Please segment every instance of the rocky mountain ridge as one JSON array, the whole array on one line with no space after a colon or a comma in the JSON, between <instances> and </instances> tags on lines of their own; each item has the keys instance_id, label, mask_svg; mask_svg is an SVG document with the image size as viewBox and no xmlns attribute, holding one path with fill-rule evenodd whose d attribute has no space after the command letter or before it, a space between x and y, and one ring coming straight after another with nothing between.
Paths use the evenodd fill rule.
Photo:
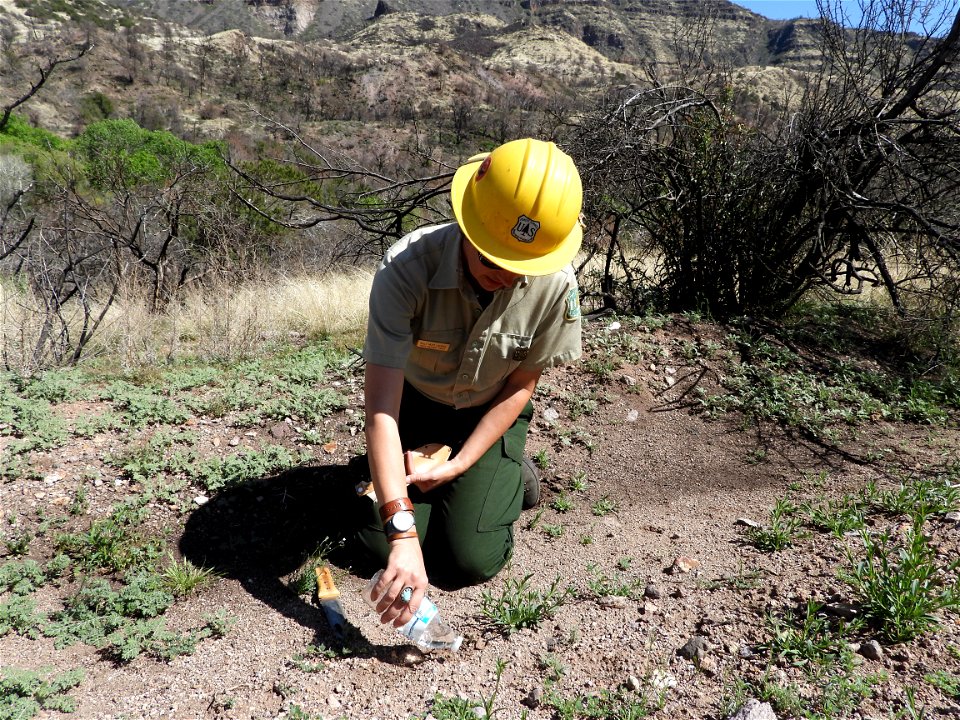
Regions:
<instances>
[{"instance_id":1,"label":"rocky mountain ridge","mask_svg":"<svg viewBox=\"0 0 960 720\"><path fill-rule=\"evenodd\" d=\"M207 33L238 29L252 36L305 40L325 40L349 44L357 33L364 33L395 14L412 14L418 17L413 25L428 29L440 19L453 16L467 17L481 15L487 17L485 36L496 38L506 28L544 27L562 31L611 60L631 64L653 61L659 63L674 61L675 50L670 47L671 36L699 25L713 29L715 56L733 65L778 65L806 69L818 56L814 20L772 21L725 0L338 0L140 0L132 4L123 0L109 1ZM413 42L419 39L401 36L401 42ZM470 28L467 39L478 32Z\"/></svg>"}]
</instances>

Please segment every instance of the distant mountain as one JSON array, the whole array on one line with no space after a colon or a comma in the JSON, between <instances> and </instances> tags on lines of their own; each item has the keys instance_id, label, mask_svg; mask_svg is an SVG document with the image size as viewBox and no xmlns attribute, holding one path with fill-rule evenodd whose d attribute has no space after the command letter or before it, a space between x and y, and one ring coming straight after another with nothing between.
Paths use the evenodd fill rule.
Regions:
<instances>
[{"instance_id":1,"label":"distant mountain","mask_svg":"<svg viewBox=\"0 0 960 720\"><path fill-rule=\"evenodd\" d=\"M96 47L80 63L61 68L39 94L21 109L43 126L70 134L109 108L111 116L132 117L145 126L218 137L250 121L250 107L298 126L344 121L377 122L388 118L450 124L456 139L475 130L496 139L527 127L524 114L557 105L573 107L616 88L646 82L652 73L666 78L695 52L755 86L756 100L776 104L781 93L769 90L820 64L815 20L771 21L724 0L28 0L0 0L0 31L19 60L0 76L0 94L14 98L34 81L39 60L54 53L65 36L88 36Z\"/></svg>"},{"instance_id":2,"label":"distant mountain","mask_svg":"<svg viewBox=\"0 0 960 720\"><path fill-rule=\"evenodd\" d=\"M505 28L540 26L563 31L612 60L628 63L672 61L671 33L679 27L689 27L692 23L709 22L723 44L713 49L718 58L736 65L780 65L797 68L807 68L818 56L814 30L817 20L772 21L725 0L133 0L108 0L117 5L208 33L236 30L261 37L309 40L322 39L344 42L393 13L412 13L424 18L425 26L433 18L452 16L483 16L500 21L492 26L485 22L486 34L494 43ZM478 34L465 23L464 34L471 38ZM398 42L414 42L416 37L397 38Z\"/></svg>"}]
</instances>

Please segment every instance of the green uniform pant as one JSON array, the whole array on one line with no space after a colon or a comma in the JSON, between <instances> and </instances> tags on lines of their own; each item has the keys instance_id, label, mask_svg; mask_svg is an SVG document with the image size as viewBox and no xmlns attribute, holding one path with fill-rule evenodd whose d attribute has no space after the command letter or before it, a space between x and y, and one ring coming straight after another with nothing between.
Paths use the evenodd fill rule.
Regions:
<instances>
[{"instance_id":1,"label":"green uniform pant","mask_svg":"<svg viewBox=\"0 0 960 720\"><path fill-rule=\"evenodd\" d=\"M428 573L433 583L455 587L478 583L495 575L508 560L514 544L513 524L520 516L523 495L521 465L529 423L534 410L529 401L513 425L465 474L428 492L422 492L412 484L407 490L415 508L416 525ZM458 409L430 400L405 382L399 417L400 438L404 450L435 442L449 445L457 453L483 416L486 407ZM385 565L389 550L377 509L371 502L368 517L357 538Z\"/></svg>"}]
</instances>

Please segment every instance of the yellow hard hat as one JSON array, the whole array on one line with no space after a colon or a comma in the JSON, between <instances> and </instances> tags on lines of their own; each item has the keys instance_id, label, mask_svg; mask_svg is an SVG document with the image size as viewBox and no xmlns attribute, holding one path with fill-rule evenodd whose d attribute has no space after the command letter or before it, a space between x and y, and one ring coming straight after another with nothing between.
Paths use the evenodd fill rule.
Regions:
<instances>
[{"instance_id":1,"label":"yellow hard hat","mask_svg":"<svg viewBox=\"0 0 960 720\"><path fill-rule=\"evenodd\" d=\"M455 173L451 189L453 211L461 229L473 246L498 266L515 273L534 276L552 274L570 263L581 245L582 229L579 220L582 204L582 186L579 174L571 158L553 143L532 139L520 139L503 144L488 154L474 156Z\"/></svg>"}]
</instances>

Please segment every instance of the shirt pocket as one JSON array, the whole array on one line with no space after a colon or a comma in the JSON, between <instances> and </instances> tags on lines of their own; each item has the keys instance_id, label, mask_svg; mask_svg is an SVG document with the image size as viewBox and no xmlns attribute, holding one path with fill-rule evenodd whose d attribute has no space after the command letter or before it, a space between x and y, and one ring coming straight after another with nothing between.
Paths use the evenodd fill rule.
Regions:
<instances>
[{"instance_id":1,"label":"shirt pocket","mask_svg":"<svg viewBox=\"0 0 960 720\"><path fill-rule=\"evenodd\" d=\"M410 358L411 363L429 372L444 375L455 373L459 367L465 335L463 330L422 331L414 340Z\"/></svg>"},{"instance_id":2,"label":"shirt pocket","mask_svg":"<svg viewBox=\"0 0 960 720\"><path fill-rule=\"evenodd\" d=\"M480 386L485 387L496 383L505 378L524 361L530 351L533 336L507 333L492 333L483 357L479 375Z\"/></svg>"}]
</instances>

